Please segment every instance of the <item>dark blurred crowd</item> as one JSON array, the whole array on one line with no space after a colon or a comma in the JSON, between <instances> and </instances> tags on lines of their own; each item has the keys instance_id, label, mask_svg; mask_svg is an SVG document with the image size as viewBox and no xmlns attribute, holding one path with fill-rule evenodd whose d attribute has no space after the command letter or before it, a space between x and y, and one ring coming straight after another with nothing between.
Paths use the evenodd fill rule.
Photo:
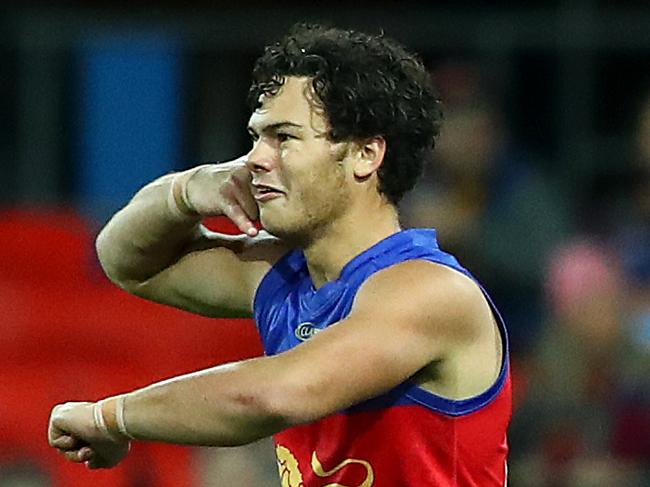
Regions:
<instances>
[{"instance_id":1,"label":"dark blurred crowd","mask_svg":"<svg viewBox=\"0 0 650 487\"><path fill-rule=\"evenodd\" d=\"M502 311L509 326L516 403L511 431L510 485L517 487L569 487L650 486L650 93L641 104L630 143L630 155L581 182L582 191L563 191L567 186L532 154L512 141L497 102L486 93L479 72L470 65L457 63L442 66L433 73L446 105L446 120L434 157L420 184L403 204L402 213L406 226L432 226L437 229L441 246L452 251L482 281Z\"/></svg>"}]
</instances>

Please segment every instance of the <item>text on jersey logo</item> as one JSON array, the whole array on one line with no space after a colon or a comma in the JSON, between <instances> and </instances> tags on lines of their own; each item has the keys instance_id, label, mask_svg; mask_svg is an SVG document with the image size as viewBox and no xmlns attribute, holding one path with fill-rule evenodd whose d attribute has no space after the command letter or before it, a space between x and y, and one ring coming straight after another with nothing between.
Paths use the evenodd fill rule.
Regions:
<instances>
[{"instance_id":1,"label":"text on jersey logo","mask_svg":"<svg viewBox=\"0 0 650 487\"><path fill-rule=\"evenodd\" d=\"M312 322L306 322L301 324L296 328L295 332L295 336L301 341L305 341L312 337L320 331Z\"/></svg>"}]
</instances>

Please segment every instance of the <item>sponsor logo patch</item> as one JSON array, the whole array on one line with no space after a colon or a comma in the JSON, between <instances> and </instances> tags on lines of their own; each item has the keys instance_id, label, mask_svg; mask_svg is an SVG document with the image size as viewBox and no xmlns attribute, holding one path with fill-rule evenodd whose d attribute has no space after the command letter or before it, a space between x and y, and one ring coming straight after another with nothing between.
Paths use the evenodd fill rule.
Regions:
<instances>
[{"instance_id":1,"label":"sponsor logo patch","mask_svg":"<svg viewBox=\"0 0 650 487\"><path fill-rule=\"evenodd\" d=\"M301 324L296 328L295 332L295 336L301 341L305 341L312 337L320 331L312 322L306 322Z\"/></svg>"}]
</instances>

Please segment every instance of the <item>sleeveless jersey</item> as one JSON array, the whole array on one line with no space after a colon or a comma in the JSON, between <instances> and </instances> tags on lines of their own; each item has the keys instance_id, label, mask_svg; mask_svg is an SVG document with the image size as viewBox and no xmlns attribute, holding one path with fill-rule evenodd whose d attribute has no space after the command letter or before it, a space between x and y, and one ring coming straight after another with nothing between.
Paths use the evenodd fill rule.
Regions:
<instances>
[{"instance_id":1,"label":"sleeveless jersey","mask_svg":"<svg viewBox=\"0 0 650 487\"><path fill-rule=\"evenodd\" d=\"M452 400L434 394L408 381L377 397L314 422L290 428L275 435L277 460L283 487L502 487L506 485L508 448L506 434L511 414L511 393L507 336L504 323L490 298L483 290L500 329L503 343L502 365L498 378L486 391L470 399ZM374 273L403 261L418 259L445 265L474 279L453 256L439 250L434 229L410 229L391 235L351 260L343 269L339 278L316 290L313 286L302 250L293 250L277 262L261 282L255 298L255 317L267 355L274 355L293 348L319 331L347 317L359 287Z\"/></svg>"}]
</instances>

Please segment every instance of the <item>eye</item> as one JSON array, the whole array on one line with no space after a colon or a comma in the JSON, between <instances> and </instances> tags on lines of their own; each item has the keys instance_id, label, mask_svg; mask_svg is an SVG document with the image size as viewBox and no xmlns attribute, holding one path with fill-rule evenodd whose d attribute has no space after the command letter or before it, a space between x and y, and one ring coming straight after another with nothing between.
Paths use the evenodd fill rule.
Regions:
<instances>
[{"instance_id":1,"label":"eye","mask_svg":"<svg viewBox=\"0 0 650 487\"><path fill-rule=\"evenodd\" d=\"M285 142L289 140L295 139L297 138L293 135L288 133L281 132L277 132L276 136L279 142L281 143Z\"/></svg>"}]
</instances>

